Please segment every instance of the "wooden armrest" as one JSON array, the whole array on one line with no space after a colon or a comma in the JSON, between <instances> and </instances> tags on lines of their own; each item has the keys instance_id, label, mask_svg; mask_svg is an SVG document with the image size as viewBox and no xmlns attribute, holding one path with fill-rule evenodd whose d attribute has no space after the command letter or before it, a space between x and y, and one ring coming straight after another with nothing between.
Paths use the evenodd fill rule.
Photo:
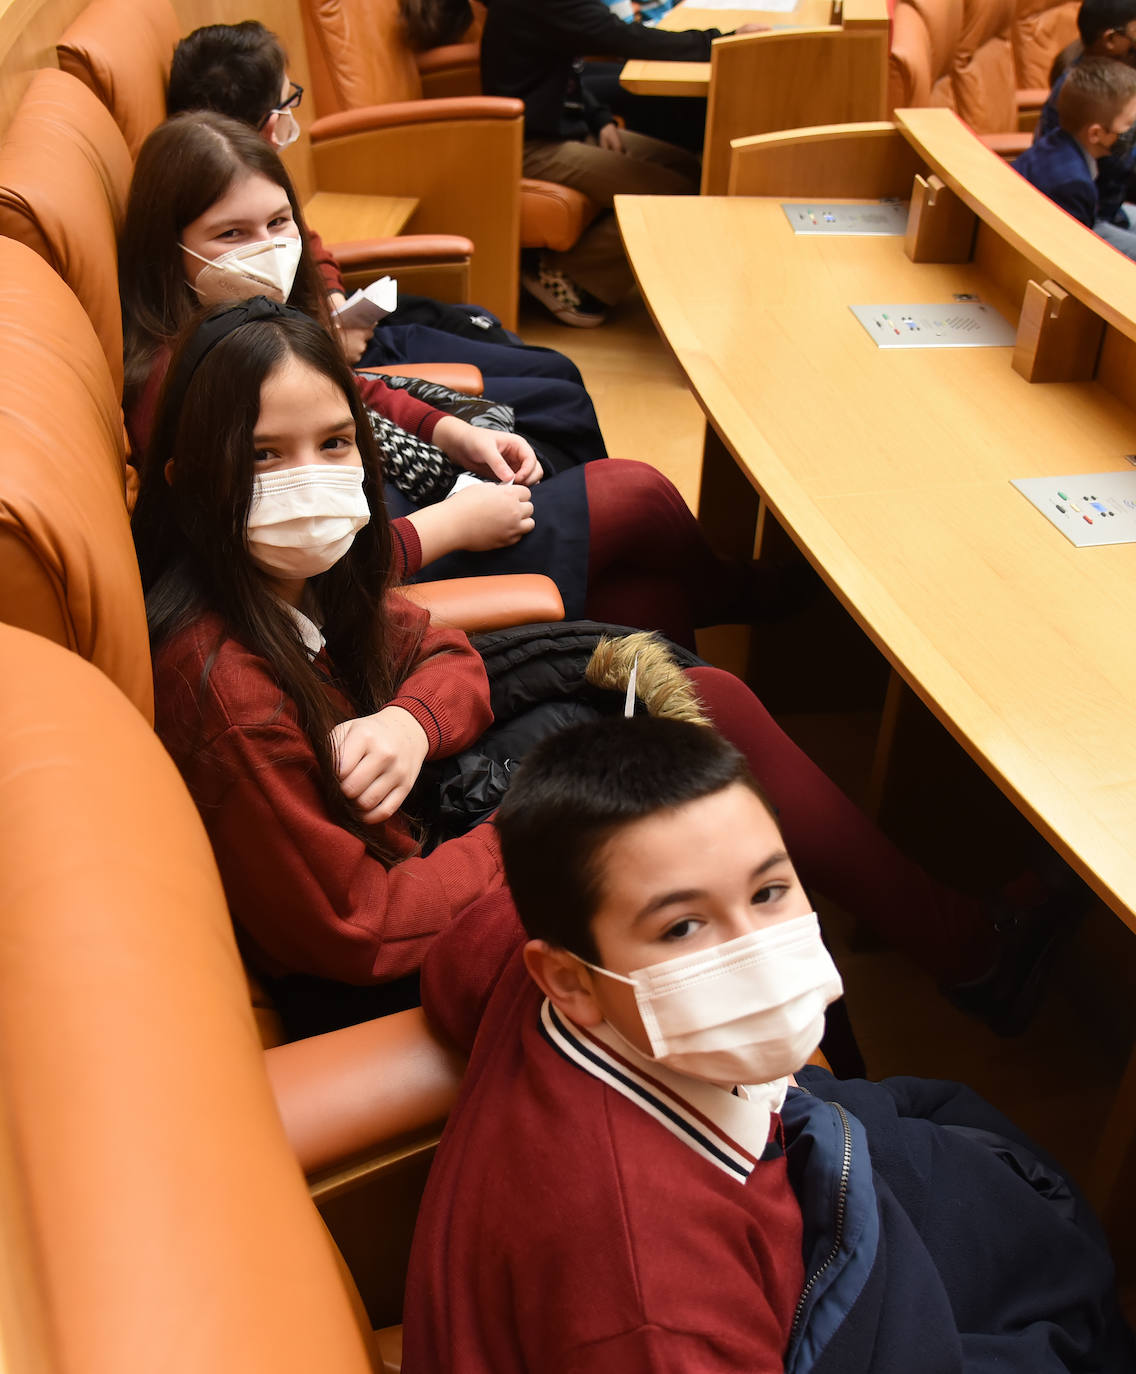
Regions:
<instances>
[{"instance_id":1,"label":"wooden armrest","mask_svg":"<svg viewBox=\"0 0 1136 1374\"><path fill-rule=\"evenodd\" d=\"M463 629L468 634L487 632L516 625L564 620L564 608L560 593L552 579L540 574L515 574L464 578L428 583L409 584L402 588L402 594L429 612L432 620Z\"/></svg>"},{"instance_id":2,"label":"wooden armrest","mask_svg":"<svg viewBox=\"0 0 1136 1374\"><path fill-rule=\"evenodd\" d=\"M265 1051L265 1064L286 1134L305 1173L313 1174L370 1150L437 1129L454 1105L464 1068L463 1060L433 1034L420 1007Z\"/></svg>"},{"instance_id":3,"label":"wooden armrest","mask_svg":"<svg viewBox=\"0 0 1136 1374\"><path fill-rule=\"evenodd\" d=\"M341 266L350 269L361 269L373 262L395 271L401 266L408 266L466 261L473 256L474 246L471 240L459 235L437 234L415 234L355 241L325 245Z\"/></svg>"},{"instance_id":4,"label":"wooden armrest","mask_svg":"<svg viewBox=\"0 0 1136 1374\"><path fill-rule=\"evenodd\" d=\"M1023 152L1030 146L1033 137L1027 132L1009 132L1003 133L980 135L980 142L1003 158L1011 159Z\"/></svg>"},{"instance_id":5,"label":"wooden armrest","mask_svg":"<svg viewBox=\"0 0 1136 1374\"><path fill-rule=\"evenodd\" d=\"M392 103L339 112L316 119L310 127L311 141L315 143L338 136L360 133L373 129L394 128L409 125L467 120L518 120L523 118L524 106L521 100L503 97L467 96Z\"/></svg>"},{"instance_id":6,"label":"wooden armrest","mask_svg":"<svg viewBox=\"0 0 1136 1374\"><path fill-rule=\"evenodd\" d=\"M1019 88L1016 92L1016 100L1019 110L1032 109L1040 109L1046 102L1050 93L1049 88Z\"/></svg>"},{"instance_id":7,"label":"wooden armrest","mask_svg":"<svg viewBox=\"0 0 1136 1374\"><path fill-rule=\"evenodd\" d=\"M484 381L480 370L473 365L439 363L410 365L402 364L385 368L371 367L356 370L361 376L398 377L418 378L445 386L464 395L479 396L484 392Z\"/></svg>"}]
</instances>

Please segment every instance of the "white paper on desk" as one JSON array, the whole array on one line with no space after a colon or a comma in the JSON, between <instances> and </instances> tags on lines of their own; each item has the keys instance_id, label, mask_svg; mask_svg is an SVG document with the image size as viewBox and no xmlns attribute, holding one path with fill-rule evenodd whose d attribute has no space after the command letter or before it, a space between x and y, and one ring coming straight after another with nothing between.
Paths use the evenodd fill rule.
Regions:
<instances>
[{"instance_id":1,"label":"white paper on desk","mask_svg":"<svg viewBox=\"0 0 1136 1374\"><path fill-rule=\"evenodd\" d=\"M1077 547L1096 546L1136 542L1136 472L1113 472L1072 475L1063 477L1014 479L1011 484Z\"/></svg>"},{"instance_id":2,"label":"white paper on desk","mask_svg":"<svg viewBox=\"0 0 1136 1374\"><path fill-rule=\"evenodd\" d=\"M371 329L397 308L397 284L390 276L384 276L355 292L334 314L335 320L345 327L360 329Z\"/></svg>"},{"instance_id":3,"label":"white paper on desk","mask_svg":"<svg viewBox=\"0 0 1136 1374\"><path fill-rule=\"evenodd\" d=\"M777 13L791 13L797 8L798 0L683 0L682 9L686 10L751 11Z\"/></svg>"}]
</instances>

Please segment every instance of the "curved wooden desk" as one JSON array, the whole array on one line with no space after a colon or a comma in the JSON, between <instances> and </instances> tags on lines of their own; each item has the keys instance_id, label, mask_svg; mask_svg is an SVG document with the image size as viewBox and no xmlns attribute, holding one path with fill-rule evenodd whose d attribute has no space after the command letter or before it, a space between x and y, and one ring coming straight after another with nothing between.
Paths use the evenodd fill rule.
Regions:
<instances>
[{"instance_id":1,"label":"curved wooden desk","mask_svg":"<svg viewBox=\"0 0 1136 1374\"><path fill-rule=\"evenodd\" d=\"M919 192L927 230L946 217L938 247L967 259L956 263L911 261L902 238L797 237L775 199L617 198L619 222L642 292L709 420L700 515L737 552L754 536L758 493L890 662L989 775L1131 929L1136 929L1136 635L1136 545L1076 549L1011 487L1010 478L1125 470L1136 436L1136 267L1041 197L943 110L898 114L904 137L943 185ZM949 301L960 292L974 292L1017 323L1023 371L1045 351L1028 346L1040 300L1051 357L1089 380L1032 384L1014 369L1014 348L879 351L849 310L851 304ZM1110 1194L1136 1130L1136 1061L1134 1056L1101 1146L1097 1196ZM796 171L809 155L804 134L786 165Z\"/></svg>"}]
</instances>

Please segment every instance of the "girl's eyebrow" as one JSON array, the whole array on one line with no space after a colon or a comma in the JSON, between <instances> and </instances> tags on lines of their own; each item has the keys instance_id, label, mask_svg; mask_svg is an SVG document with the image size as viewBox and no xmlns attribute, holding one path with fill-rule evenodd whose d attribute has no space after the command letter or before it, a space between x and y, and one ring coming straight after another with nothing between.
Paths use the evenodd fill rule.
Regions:
<instances>
[{"instance_id":1,"label":"girl's eyebrow","mask_svg":"<svg viewBox=\"0 0 1136 1374\"><path fill-rule=\"evenodd\" d=\"M207 234L215 232L219 229L225 229L233 227L246 227L251 224L260 222L260 216L219 215L211 219L206 213L205 220L205 230ZM272 211L265 217L266 221L285 215L291 216L291 205L285 200L282 204Z\"/></svg>"},{"instance_id":2,"label":"girl's eyebrow","mask_svg":"<svg viewBox=\"0 0 1136 1374\"><path fill-rule=\"evenodd\" d=\"M345 430L350 430L353 436L356 428L354 418L349 412L344 418L335 421L317 431L324 437L330 437ZM252 440L255 445L269 444L292 438L293 432L278 434L255 429L253 433Z\"/></svg>"}]
</instances>

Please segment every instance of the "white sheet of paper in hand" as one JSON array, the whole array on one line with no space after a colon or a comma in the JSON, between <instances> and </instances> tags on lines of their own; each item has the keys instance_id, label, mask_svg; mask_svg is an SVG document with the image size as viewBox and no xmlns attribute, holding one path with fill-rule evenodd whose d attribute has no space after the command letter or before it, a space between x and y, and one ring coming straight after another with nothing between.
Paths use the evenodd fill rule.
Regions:
<instances>
[{"instance_id":1,"label":"white sheet of paper in hand","mask_svg":"<svg viewBox=\"0 0 1136 1374\"><path fill-rule=\"evenodd\" d=\"M345 327L361 329L372 328L397 308L397 284L391 277L385 276L355 292L334 314L334 318Z\"/></svg>"}]
</instances>

